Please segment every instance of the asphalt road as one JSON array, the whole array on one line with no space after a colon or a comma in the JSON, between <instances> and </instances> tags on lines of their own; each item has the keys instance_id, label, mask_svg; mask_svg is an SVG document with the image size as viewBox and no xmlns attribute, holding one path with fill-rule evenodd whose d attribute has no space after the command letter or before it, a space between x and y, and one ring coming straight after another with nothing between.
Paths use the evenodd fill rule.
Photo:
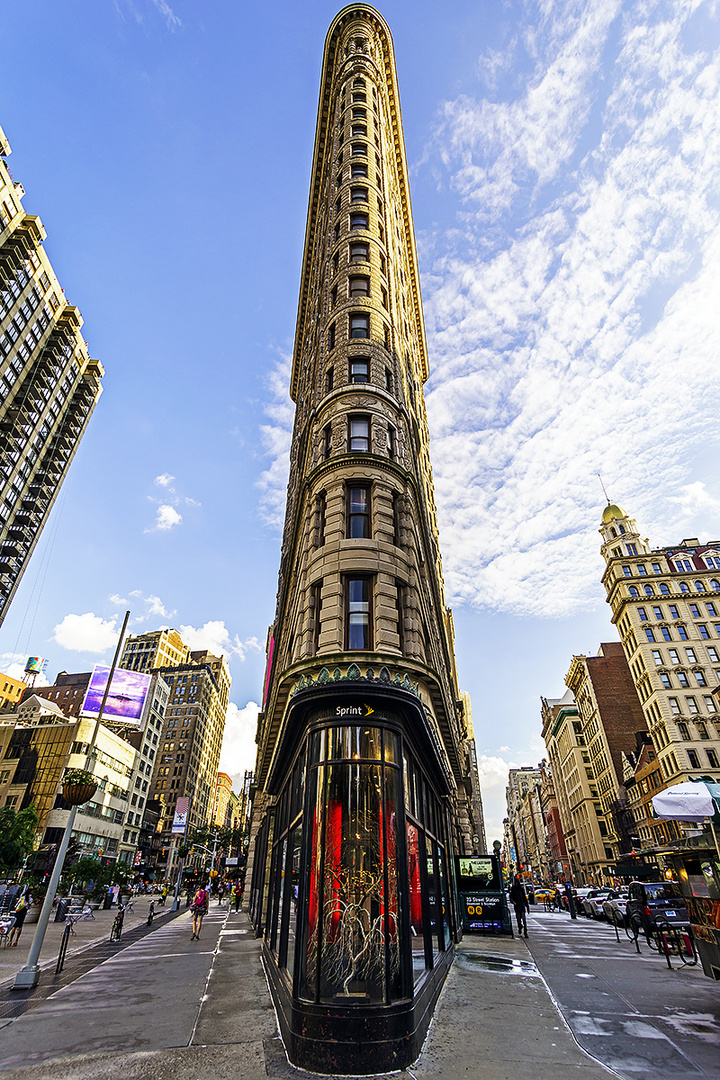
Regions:
<instances>
[{"instance_id":1,"label":"asphalt road","mask_svg":"<svg viewBox=\"0 0 720 1080\"><path fill-rule=\"evenodd\" d=\"M640 956L622 931L619 943L613 928L605 923L579 917L573 922L567 914L537 912L530 914L528 947L577 1040L588 1052L629 1080L699 1080L720 1078L720 986L703 975L701 967L684 967L678 958L672 958L673 970L668 970L665 958L650 950L642 938Z\"/></svg>"}]
</instances>

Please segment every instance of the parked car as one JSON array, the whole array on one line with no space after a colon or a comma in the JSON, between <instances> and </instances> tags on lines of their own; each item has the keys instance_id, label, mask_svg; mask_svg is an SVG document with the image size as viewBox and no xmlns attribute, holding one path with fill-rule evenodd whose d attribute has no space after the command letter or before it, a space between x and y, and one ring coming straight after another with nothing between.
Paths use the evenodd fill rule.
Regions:
<instances>
[{"instance_id":1,"label":"parked car","mask_svg":"<svg viewBox=\"0 0 720 1080\"><path fill-rule=\"evenodd\" d=\"M605 915L602 904L611 894L612 890L606 889L596 891L595 895L589 895L584 902L589 915L596 919L604 919Z\"/></svg>"},{"instance_id":2,"label":"parked car","mask_svg":"<svg viewBox=\"0 0 720 1080\"><path fill-rule=\"evenodd\" d=\"M621 927L625 925L626 911L628 896L628 889L610 891L611 892L603 903L603 909L605 916L610 923L616 924Z\"/></svg>"},{"instance_id":3,"label":"parked car","mask_svg":"<svg viewBox=\"0 0 720 1080\"><path fill-rule=\"evenodd\" d=\"M657 920L661 919L673 926L689 926L689 919L684 899L678 894L677 889L670 881L648 882L632 881L629 886L629 893L626 916L629 921L639 921L643 931L647 934L652 933L656 928Z\"/></svg>"},{"instance_id":4,"label":"parked car","mask_svg":"<svg viewBox=\"0 0 720 1080\"><path fill-rule=\"evenodd\" d=\"M593 891L593 887L582 886L582 887L572 889L572 893L576 910L580 914L584 914L584 910L582 906L582 903L584 899L589 893Z\"/></svg>"},{"instance_id":5,"label":"parked car","mask_svg":"<svg viewBox=\"0 0 720 1080\"><path fill-rule=\"evenodd\" d=\"M592 888L587 891L585 895L579 899L579 909L581 913L588 917L594 917L594 912L592 906L592 901L597 897L605 898L608 890L597 888Z\"/></svg>"}]
</instances>

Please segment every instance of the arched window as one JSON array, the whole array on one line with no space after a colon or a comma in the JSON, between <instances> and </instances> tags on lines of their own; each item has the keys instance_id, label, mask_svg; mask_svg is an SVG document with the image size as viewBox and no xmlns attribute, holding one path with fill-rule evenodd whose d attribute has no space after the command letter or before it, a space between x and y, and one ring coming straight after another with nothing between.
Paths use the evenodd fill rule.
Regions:
<instances>
[{"instance_id":1,"label":"arched window","mask_svg":"<svg viewBox=\"0 0 720 1080\"><path fill-rule=\"evenodd\" d=\"M680 582L680 589L681 593L685 593L686 594L690 592L689 585L685 582Z\"/></svg>"},{"instance_id":2,"label":"arched window","mask_svg":"<svg viewBox=\"0 0 720 1080\"><path fill-rule=\"evenodd\" d=\"M631 597L637 598L639 597L638 588L633 585L629 587L629 593Z\"/></svg>"},{"instance_id":3,"label":"arched window","mask_svg":"<svg viewBox=\"0 0 720 1080\"><path fill-rule=\"evenodd\" d=\"M644 587L644 591L646 596L650 596L654 595L654 590L652 586L648 584L647 583Z\"/></svg>"},{"instance_id":4,"label":"arched window","mask_svg":"<svg viewBox=\"0 0 720 1080\"><path fill-rule=\"evenodd\" d=\"M705 586L702 581L696 580L694 584L696 591L701 593L705 592Z\"/></svg>"},{"instance_id":5,"label":"arched window","mask_svg":"<svg viewBox=\"0 0 720 1080\"><path fill-rule=\"evenodd\" d=\"M664 583L660 583L659 590L662 595L670 595L670 591L668 585Z\"/></svg>"},{"instance_id":6,"label":"arched window","mask_svg":"<svg viewBox=\"0 0 720 1080\"><path fill-rule=\"evenodd\" d=\"M712 579L710 583L710 585L711 589L720 591L720 582L716 579Z\"/></svg>"}]
</instances>

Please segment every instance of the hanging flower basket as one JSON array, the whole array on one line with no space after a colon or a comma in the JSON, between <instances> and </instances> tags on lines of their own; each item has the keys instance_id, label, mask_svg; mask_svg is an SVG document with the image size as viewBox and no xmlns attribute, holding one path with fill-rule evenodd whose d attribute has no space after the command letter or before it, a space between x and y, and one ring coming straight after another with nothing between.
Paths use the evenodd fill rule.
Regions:
<instances>
[{"instance_id":1,"label":"hanging flower basket","mask_svg":"<svg viewBox=\"0 0 720 1080\"><path fill-rule=\"evenodd\" d=\"M93 774L81 769L72 769L64 776L62 790L63 798L70 806L79 806L91 799L97 789L97 782Z\"/></svg>"}]
</instances>

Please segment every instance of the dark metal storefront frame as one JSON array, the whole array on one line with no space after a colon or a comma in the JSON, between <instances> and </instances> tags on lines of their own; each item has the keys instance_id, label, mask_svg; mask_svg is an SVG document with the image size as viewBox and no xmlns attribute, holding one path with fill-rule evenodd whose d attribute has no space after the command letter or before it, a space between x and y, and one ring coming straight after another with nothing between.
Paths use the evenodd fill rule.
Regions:
<instances>
[{"instance_id":1,"label":"dark metal storefront frame","mask_svg":"<svg viewBox=\"0 0 720 1080\"><path fill-rule=\"evenodd\" d=\"M257 933L263 935L263 957L287 1052L292 1063L319 1072L376 1073L404 1067L417 1057L439 993L453 957L457 935L450 822L448 812L449 786L428 721L418 697L401 688L353 682L346 687L315 687L298 693L292 700L268 789L278 799L257 833L250 911ZM383 875L374 885L375 943L382 939L382 979L375 964L374 998L360 979L358 992L350 992L352 971L344 981L342 992L330 992L323 941L328 839L328 786L333 768L354 777L373 775L378 794L378 820L371 823L376 838L376 863ZM382 751L367 759L332 757L330 739L337 730L361 727L382 733ZM413 830L416 845L411 882L408 870L408 831ZM312 923L314 970L307 967ZM320 731L325 731L325 755L319 755ZM422 931L422 949L412 947Z\"/></svg>"}]
</instances>

